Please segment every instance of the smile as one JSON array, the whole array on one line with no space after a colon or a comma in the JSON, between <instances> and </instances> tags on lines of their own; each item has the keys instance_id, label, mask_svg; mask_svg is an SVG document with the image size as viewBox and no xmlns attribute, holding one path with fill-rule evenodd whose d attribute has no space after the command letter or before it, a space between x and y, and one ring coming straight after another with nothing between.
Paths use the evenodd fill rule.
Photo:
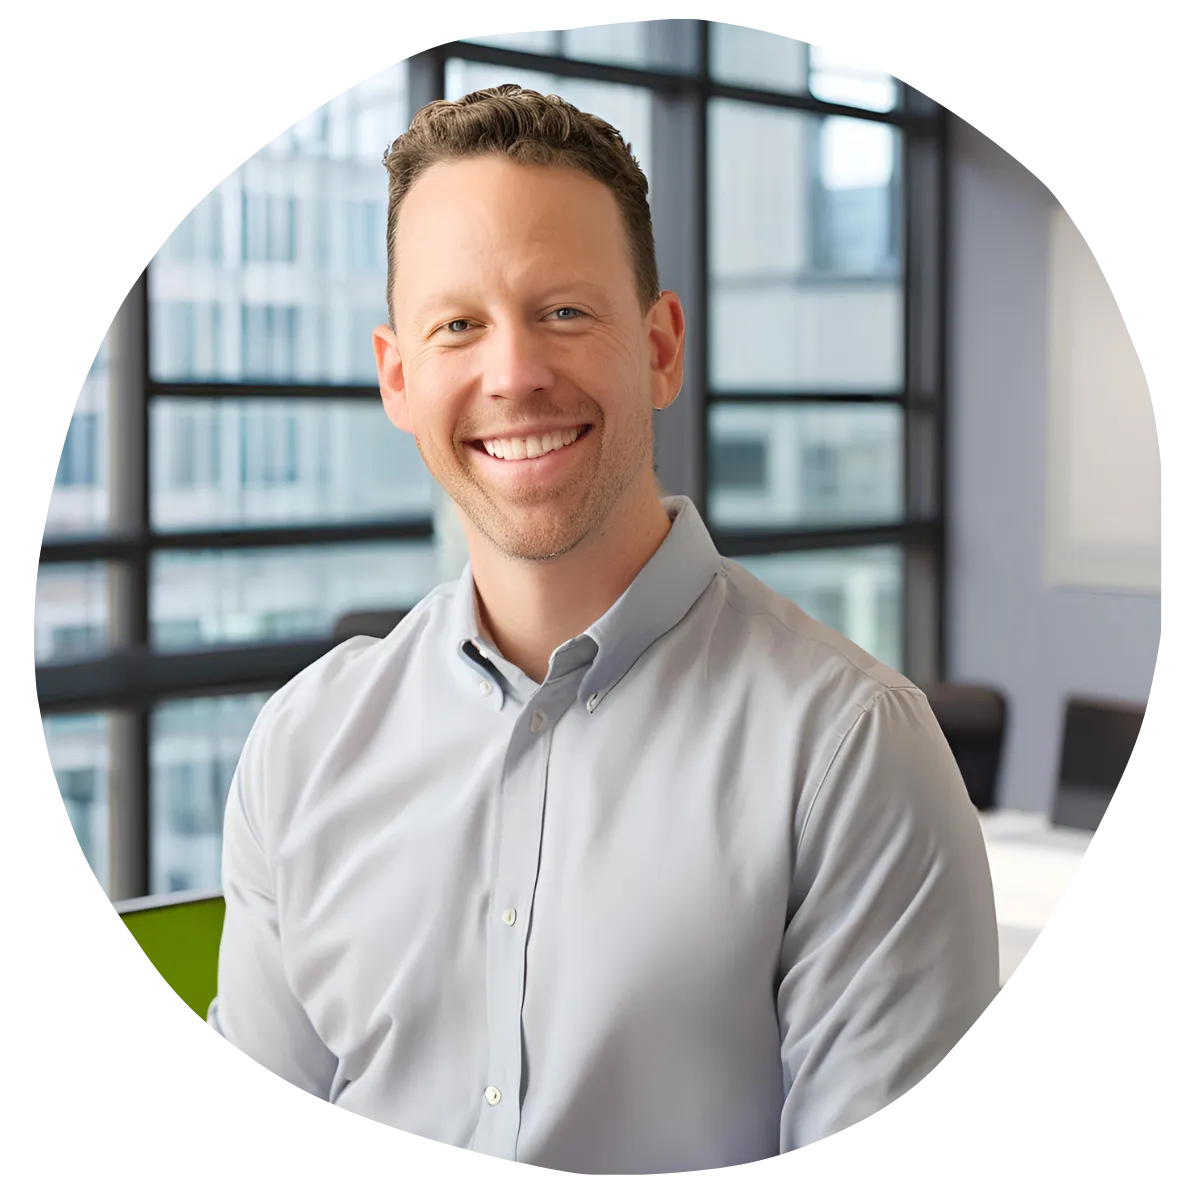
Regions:
<instances>
[{"instance_id":1,"label":"smile","mask_svg":"<svg viewBox=\"0 0 1200 1200\"><path fill-rule=\"evenodd\" d=\"M582 425L572 429L554 431L545 435L477 440L475 444L480 447L491 457L511 461L539 458L570 445L586 434L590 426Z\"/></svg>"}]
</instances>

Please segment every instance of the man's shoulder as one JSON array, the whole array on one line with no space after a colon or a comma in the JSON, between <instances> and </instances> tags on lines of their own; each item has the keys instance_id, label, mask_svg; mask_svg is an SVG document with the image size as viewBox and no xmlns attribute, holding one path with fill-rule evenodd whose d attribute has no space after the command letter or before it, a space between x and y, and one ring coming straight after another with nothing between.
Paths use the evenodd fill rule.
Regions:
<instances>
[{"instance_id":1,"label":"man's shoulder","mask_svg":"<svg viewBox=\"0 0 1200 1200\"><path fill-rule=\"evenodd\" d=\"M769 586L738 562L723 560L722 598L724 619L737 626L736 640L743 663L760 680L769 679L785 687L821 697L836 707L862 708L889 691L918 691L909 678Z\"/></svg>"},{"instance_id":2,"label":"man's shoulder","mask_svg":"<svg viewBox=\"0 0 1200 1200\"><path fill-rule=\"evenodd\" d=\"M455 584L451 582L438 585L413 607L386 636L356 635L343 640L292 678L269 699L260 716L259 724L303 738L316 734L324 727L341 721L356 697L362 693L381 672L402 671L412 658L414 649L442 613L453 596Z\"/></svg>"}]
</instances>

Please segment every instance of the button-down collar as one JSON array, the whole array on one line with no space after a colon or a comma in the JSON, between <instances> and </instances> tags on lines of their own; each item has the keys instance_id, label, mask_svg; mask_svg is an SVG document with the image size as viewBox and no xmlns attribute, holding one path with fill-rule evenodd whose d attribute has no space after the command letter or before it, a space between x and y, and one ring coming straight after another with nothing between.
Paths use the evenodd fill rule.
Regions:
<instances>
[{"instance_id":1,"label":"button-down collar","mask_svg":"<svg viewBox=\"0 0 1200 1200\"><path fill-rule=\"evenodd\" d=\"M663 502L672 526L662 543L615 604L585 631L556 648L551 658L546 683L588 665L579 683L578 696L591 713L653 642L676 625L723 567L718 552L693 503L687 497L667 497ZM480 699L500 709L506 694L524 703L539 686L501 655L481 634L473 575L468 562L456 586L450 625L458 658L475 673L498 685Z\"/></svg>"}]
</instances>

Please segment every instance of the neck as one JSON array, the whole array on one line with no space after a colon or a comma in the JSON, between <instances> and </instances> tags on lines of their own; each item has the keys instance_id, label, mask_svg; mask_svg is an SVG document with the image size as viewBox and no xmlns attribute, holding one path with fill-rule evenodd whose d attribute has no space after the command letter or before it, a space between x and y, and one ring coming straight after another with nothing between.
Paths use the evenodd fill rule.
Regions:
<instances>
[{"instance_id":1,"label":"neck","mask_svg":"<svg viewBox=\"0 0 1200 1200\"><path fill-rule=\"evenodd\" d=\"M611 515L607 523L562 557L536 563L503 556L467 522L465 526L477 596L481 629L505 658L538 683L544 681L554 649L584 631L613 606L662 543L670 529L670 520L652 483Z\"/></svg>"}]
</instances>

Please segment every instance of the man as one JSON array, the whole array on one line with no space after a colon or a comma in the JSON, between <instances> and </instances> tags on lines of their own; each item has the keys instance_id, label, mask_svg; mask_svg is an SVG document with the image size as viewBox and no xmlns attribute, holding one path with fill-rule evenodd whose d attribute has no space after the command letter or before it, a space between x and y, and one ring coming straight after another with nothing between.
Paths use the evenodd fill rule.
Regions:
<instances>
[{"instance_id":1,"label":"man","mask_svg":"<svg viewBox=\"0 0 1200 1200\"><path fill-rule=\"evenodd\" d=\"M461 516L471 559L460 580L434 589L385 639L353 638L322 658L269 700L246 743L226 809L224 874L227 909L212 1024L260 1063L330 1103L411 1132L502 1157L578 1172L639 1173L709 1168L761 1159L817 1140L875 1112L929 1073L997 992L997 930L983 841L960 776L923 695L904 678L719 556L692 503L658 496L652 464L652 412L670 404L681 386L684 321L678 297L658 287L645 179L615 129L555 99L508 86L425 108L389 152L389 324L374 331L381 396L392 422L409 433Z\"/></svg>"}]
</instances>

